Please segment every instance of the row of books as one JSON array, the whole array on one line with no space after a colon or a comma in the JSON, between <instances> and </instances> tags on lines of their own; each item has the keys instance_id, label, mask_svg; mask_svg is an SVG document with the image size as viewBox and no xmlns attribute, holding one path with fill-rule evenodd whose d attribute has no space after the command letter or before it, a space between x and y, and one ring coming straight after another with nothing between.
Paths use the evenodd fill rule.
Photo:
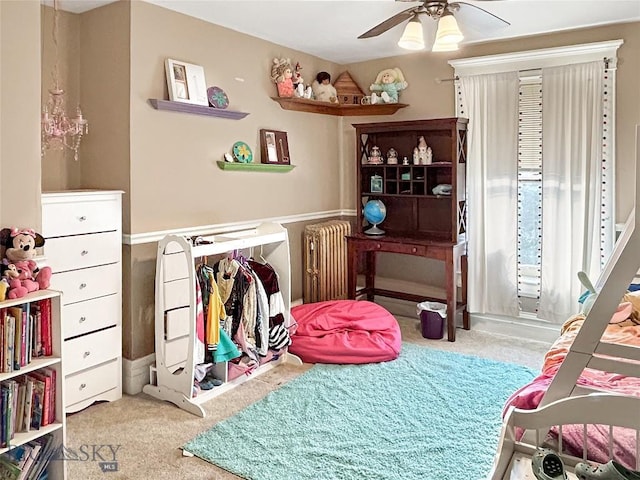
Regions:
<instances>
[{"instance_id":1,"label":"row of books","mask_svg":"<svg viewBox=\"0 0 640 480\"><path fill-rule=\"evenodd\" d=\"M13 372L29 364L33 358L52 355L51 299L44 299L33 302L0 309L0 372L5 373Z\"/></svg>"},{"instance_id":2,"label":"row of books","mask_svg":"<svg viewBox=\"0 0 640 480\"><path fill-rule=\"evenodd\" d=\"M0 456L0 480L41 480L47 476L46 469L50 461L55 458L56 451L58 451L57 443L53 435L49 434L13 448L7 452Z\"/></svg>"},{"instance_id":3,"label":"row of books","mask_svg":"<svg viewBox=\"0 0 640 480\"><path fill-rule=\"evenodd\" d=\"M16 432L28 432L32 430L37 430L56 421L55 420L56 370L52 368L46 367L0 383L0 447L9 447Z\"/></svg>"}]
</instances>

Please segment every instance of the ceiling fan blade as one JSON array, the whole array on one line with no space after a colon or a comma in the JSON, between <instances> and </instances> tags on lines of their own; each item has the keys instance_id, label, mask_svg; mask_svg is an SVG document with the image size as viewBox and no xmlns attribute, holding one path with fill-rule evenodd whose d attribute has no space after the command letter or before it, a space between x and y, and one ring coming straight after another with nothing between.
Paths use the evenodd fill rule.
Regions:
<instances>
[{"instance_id":1,"label":"ceiling fan blade","mask_svg":"<svg viewBox=\"0 0 640 480\"><path fill-rule=\"evenodd\" d=\"M358 39L371 38L379 35L401 23L406 20L408 20L417 12L417 7L412 7L391 17L359 36Z\"/></svg>"},{"instance_id":2,"label":"ceiling fan blade","mask_svg":"<svg viewBox=\"0 0 640 480\"><path fill-rule=\"evenodd\" d=\"M481 33L506 27L510 25L510 23L486 10L475 5L464 2L456 2L449 5L453 12L456 19L462 23L467 27L471 28Z\"/></svg>"}]
</instances>

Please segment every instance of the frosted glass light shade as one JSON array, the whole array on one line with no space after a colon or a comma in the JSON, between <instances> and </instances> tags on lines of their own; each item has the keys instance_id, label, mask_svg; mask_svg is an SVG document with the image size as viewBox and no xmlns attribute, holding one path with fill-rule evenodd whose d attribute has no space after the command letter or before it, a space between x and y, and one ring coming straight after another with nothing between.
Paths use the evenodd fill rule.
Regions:
<instances>
[{"instance_id":1,"label":"frosted glass light shade","mask_svg":"<svg viewBox=\"0 0 640 480\"><path fill-rule=\"evenodd\" d=\"M445 43L440 43L439 44L437 39L432 48L432 52L442 52L455 51L459 49L459 47L457 43L453 43L449 44Z\"/></svg>"},{"instance_id":2,"label":"frosted glass light shade","mask_svg":"<svg viewBox=\"0 0 640 480\"><path fill-rule=\"evenodd\" d=\"M420 50L425 48L422 25L417 16L414 16L407 24L403 33L397 45L404 49L413 50Z\"/></svg>"},{"instance_id":3,"label":"frosted glass light shade","mask_svg":"<svg viewBox=\"0 0 640 480\"><path fill-rule=\"evenodd\" d=\"M446 44L448 45L453 44L457 44L462 41L464 37L459 28L453 15L449 13L442 16L439 21L436 36L435 44L441 45Z\"/></svg>"}]
</instances>

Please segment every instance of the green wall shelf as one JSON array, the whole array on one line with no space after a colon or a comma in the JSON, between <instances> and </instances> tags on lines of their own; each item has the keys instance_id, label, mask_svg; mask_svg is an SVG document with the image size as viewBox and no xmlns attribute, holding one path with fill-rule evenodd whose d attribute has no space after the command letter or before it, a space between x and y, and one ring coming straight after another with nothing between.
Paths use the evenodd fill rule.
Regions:
<instances>
[{"instance_id":1,"label":"green wall shelf","mask_svg":"<svg viewBox=\"0 0 640 480\"><path fill-rule=\"evenodd\" d=\"M296 165L282 164L275 164L249 163L230 162L222 161L217 161L218 166L223 170L244 171L278 172L282 173L291 171Z\"/></svg>"}]
</instances>

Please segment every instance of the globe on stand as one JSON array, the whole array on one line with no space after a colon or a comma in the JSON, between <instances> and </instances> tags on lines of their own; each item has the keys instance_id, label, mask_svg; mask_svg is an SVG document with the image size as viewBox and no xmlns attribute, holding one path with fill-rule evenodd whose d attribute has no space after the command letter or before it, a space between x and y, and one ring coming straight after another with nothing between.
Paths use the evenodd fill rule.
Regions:
<instances>
[{"instance_id":1,"label":"globe on stand","mask_svg":"<svg viewBox=\"0 0 640 480\"><path fill-rule=\"evenodd\" d=\"M386 216L386 208L382 201L378 200L370 200L365 205L363 211L363 217L373 226L363 232L367 235L382 235L386 232L377 226L385 220Z\"/></svg>"}]
</instances>

